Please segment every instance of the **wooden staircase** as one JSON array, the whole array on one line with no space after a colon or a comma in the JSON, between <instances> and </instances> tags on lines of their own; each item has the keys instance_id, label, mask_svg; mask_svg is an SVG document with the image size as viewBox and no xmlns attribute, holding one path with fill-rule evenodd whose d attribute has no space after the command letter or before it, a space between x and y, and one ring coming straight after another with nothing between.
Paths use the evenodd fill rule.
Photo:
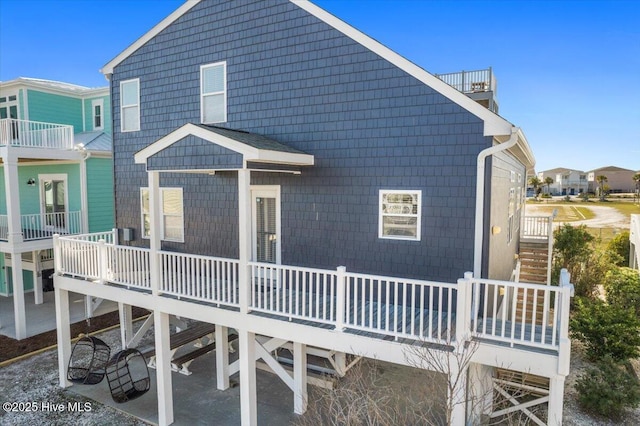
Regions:
<instances>
[{"instance_id":1,"label":"wooden staircase","mask_svg":"<svg viewBox=\"0 0 640 426\"><path fill-rule=\"evenodd\" d=\"M521 263L520 276L520 282L542 284L547 284L547 269L550 258L548 250L548 242L545 240L540 242L521 242L520 247L519 258ZM516 321L520 322L524 321L528 323L542 324L543 318L544 293L533 290L519 289L517 296ZM534 303L536 307L535 320L533 317ZM526 296L526 304L524 302Z\"/></svg>"}]
</instances>

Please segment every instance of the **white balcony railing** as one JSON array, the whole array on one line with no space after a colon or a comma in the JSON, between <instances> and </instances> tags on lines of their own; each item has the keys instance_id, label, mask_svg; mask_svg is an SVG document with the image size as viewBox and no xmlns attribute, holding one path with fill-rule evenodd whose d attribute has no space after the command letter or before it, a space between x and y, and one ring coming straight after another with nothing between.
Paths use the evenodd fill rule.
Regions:
<instances>
[{"instance_id":1,"label":"white balcony railing","mask_svg":"<svg viewBox=\"0 0 640 426\"><path fill-rule=\"evenodd\" d=\"M119 246L81 236L54 237L56 273L93 281L96 286L106 282L124 285L174 298L209 303L214 306L224 306L252 313L262 313L289 321L302 320L308 323L329 325L339 332L348 329L368 333L373 337L405 338L443 344L466 340L473 337L502 344L524 346L560 352L568 340L568 305L572 287L564 273L560 287L534 284L475 279L468 273L455 284L352 273L340 267L335 270L327 270L252 262L247 265L248 283L239 283L240 264L238 260L162 251L158 252L159 280L150 280L150 249ZM250 287L248 292L241 292L241 284Z\"/></svg>"},{"instance_id":2,"label":"white balcony railing","mask_svg":"<svg viewBox=\"0 0 640 426\"><path fill-rule=\"evenodd\" d=\"M472 334L477 337L509 343L512 346L517 344L548 349L557 349L562 332L568 333L568 304L572 295L572 288L567 279L559 286L555 286L509 282L481 279L472 279L473 298L471 324Z\"/></svg>"},{"instance_id":3,"label":"white balcony railing","mask_svg":"<svg viewBox=\"0 0 640 426\"><path fill-rule=\"evenodd\" d=\"M437 77L456 89L461 92L466 93L474 93L491 91L495 93L497 90L497 82L491 68L487 68L489 69L470 71L465 71L443 74L436 74Z\"/></svg>"},{"instance_id":4,"label":"white balcony railing","mask_svg":"<svg viewBox=\"0 0 640 426\"><path fill-rule=\"evenodd\" d=\"M24 120L12 119L0 119L0 145L33 148L66 149L74 149L73 126Z\"/></svg>"},{"instance_id":5,"label":"white balcony railing","mask_svg":"<svg viewBox=\"0 0 640 426\"><path fill-rule=\"evenodd\" d=\"M51 238L54 234L67 235L79 234L83 232L82 215L82 211L73 211L71 212L65 212L38 214L28 214L20 216L21 228L19 231L23 234L23 241L27 241ZM8 215L0 215L0 240L8 240Z\"/></svg>"},{"instance_id":6,"label":"white balcony railing","mask_svg":"<svg viewBox=\"0 0 640 426\"><path fill-rule=\"evenodd\" d=\"M521 238L528 238L546 240L553 232L552 226L553 220L553 216L525 216L521 234Z\"/></svg>"}]
</instances>

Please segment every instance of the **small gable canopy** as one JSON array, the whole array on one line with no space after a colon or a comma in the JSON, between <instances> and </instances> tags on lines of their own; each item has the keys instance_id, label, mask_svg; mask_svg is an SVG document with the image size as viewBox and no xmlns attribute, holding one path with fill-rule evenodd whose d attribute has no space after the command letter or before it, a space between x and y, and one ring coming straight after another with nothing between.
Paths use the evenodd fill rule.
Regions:
<instances>
[{"instance_id":1,"label":"small gable canopy","mask_svg":"<svg viewBox=\"0 0 640 426\"><path fill-rule=\"evenodd\" d=\"M261 135L218 127L188 123L177 129L136 153L134 157L137 164L145 164L148 170L164 171L209 172L228 170L249 169L297 172L301 166L313 166L315 157Z\"/></svg>"}]
</instances>

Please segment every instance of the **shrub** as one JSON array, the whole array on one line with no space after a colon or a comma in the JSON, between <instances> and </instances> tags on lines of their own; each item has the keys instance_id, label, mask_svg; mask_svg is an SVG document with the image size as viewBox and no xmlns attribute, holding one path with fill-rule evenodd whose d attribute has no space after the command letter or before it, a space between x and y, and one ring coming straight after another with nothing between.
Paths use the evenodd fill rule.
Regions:
<instances>
[{"instance_id":1,"label":"shrub","mask_svg":"<svg viewBox=\"0 0 640 426\"><path fill-rule=\"evenodd\" d=\"M577 298L573 315L570 321L571 332L573 336L584 343L587 357L592 360L602 359L606 356L610 356L616 360L626 360L640 355L640 321L634 310L615 305L607 304L599 299L591 300L584 298Z\"/></svg>"},{"instance_id":2,"label":"shrub","mask_svg":"<svg viewBox=\"0 0 640 426\"><path fill-rule=\"evenodd\" d=\"M566 224L555 231L554 236L555 240L554 244L552 278L552 282L558 282L560 269L566 268L571 275L571 281L575 286L575 292L577 296L594 297L597 293L597 286L603 282L606 273L613 267L614 261L618 259L616 254L605 251L595 251L592 244L594 237L589 233L584 225L576 227Z\"/></svg>"},{"instance_id":3,"label":"shrub","mask_svg":"<svg viewBox=\"0 0 640 426\"><path fill-rule=\"evenodd\" d=\"M575 387L578 393L578 402L586 411L615 420L619 419L626 408L634 408L640 401L640 385L635 377L626 370L624 366L618 364L610 357L605 357L577 379Z\"/></svg>"},{"instance_id":4,"label":"shrub","mask_svg":"<svg viewBox=\"0 0 640 426\"><path fill-rule=\"evenodd\" d=\"M554 232L554 259L559 262L563 268L567 268L571 265L585 260L593 250L590 244L595 239L587 230L585 225L575 227L569 224L565 224Z\"/></svg>"},{"instance_id":5,"label":"shrub","mask_svg":"<svg viewBox=\"0 0 640 426\"><path fill-rule=\"evenodd\" d=\"M630 235L629 231L624 231L614 237L609 243L607 247L608 251L616 253L622 258L617 264L617 266L628 266L630 258Z\"/></svg>"},{"instance_id":6,"label":"shrub","mask_svg":"<svg viewBox=\"0 0 640 426\"><path fill-rule=\"evenodd\" d=\"M604 286L608 303L613 305L617 305L624 308L633 310L639 318L640 316L640 271L624 267L622 268L614 268L606 274L605 282Z\"/></svg>"}]
</instances>

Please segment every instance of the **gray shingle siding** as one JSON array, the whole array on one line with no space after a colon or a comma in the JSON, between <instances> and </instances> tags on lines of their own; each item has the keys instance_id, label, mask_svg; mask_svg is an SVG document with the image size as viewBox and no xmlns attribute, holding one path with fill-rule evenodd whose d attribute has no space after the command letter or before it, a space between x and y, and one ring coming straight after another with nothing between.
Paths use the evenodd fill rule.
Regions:
<instances>
[{"instance_id":1,"label":"gray shingle siding","mask_svg":"<svg viewBox=\"0 0 640 426\"><path fill-rule=\"evenodd\" d=\"M263 2L236 1L232 2L203 1L116 67L112 79L114 115L114 148L118 227L140 228L139 186L146 186L145 166L133 163L133 154L185 123L200 121L199 66L226 60L227 68L228 121L220 125L259 134L315 156L315 166L303 169L301 175L252 173L252 185L281 185L282 217L282 263L327 268L345 265L349 270L437 280L454 280L473 267L473 248L476 164L477 153L491 144L491 138L483 136L483 121L404 72L286 0ZM162 186L184 186L185 244L164 245L175 250L221 256L237 256L237 181L234 172L205 175L163 175ZM378 239L378 194L380 189L422 189L422 240L418 242ZM141 132L120 133L119 82L132 78L140 78L141 112Z\"/></svg>"},{"instance_id":2,"label":"gray shingle siding","mask_svg":"<svg viewBox=\"0 0 640 426\"><path fill-rule=\"evenodd\" d=\"M237 169L243 167L242 155L220 146L193 136L188 136L154 155L147 160L147 168L150 170L182 170L207 169Z\"/></svg>"}]
</instances>

